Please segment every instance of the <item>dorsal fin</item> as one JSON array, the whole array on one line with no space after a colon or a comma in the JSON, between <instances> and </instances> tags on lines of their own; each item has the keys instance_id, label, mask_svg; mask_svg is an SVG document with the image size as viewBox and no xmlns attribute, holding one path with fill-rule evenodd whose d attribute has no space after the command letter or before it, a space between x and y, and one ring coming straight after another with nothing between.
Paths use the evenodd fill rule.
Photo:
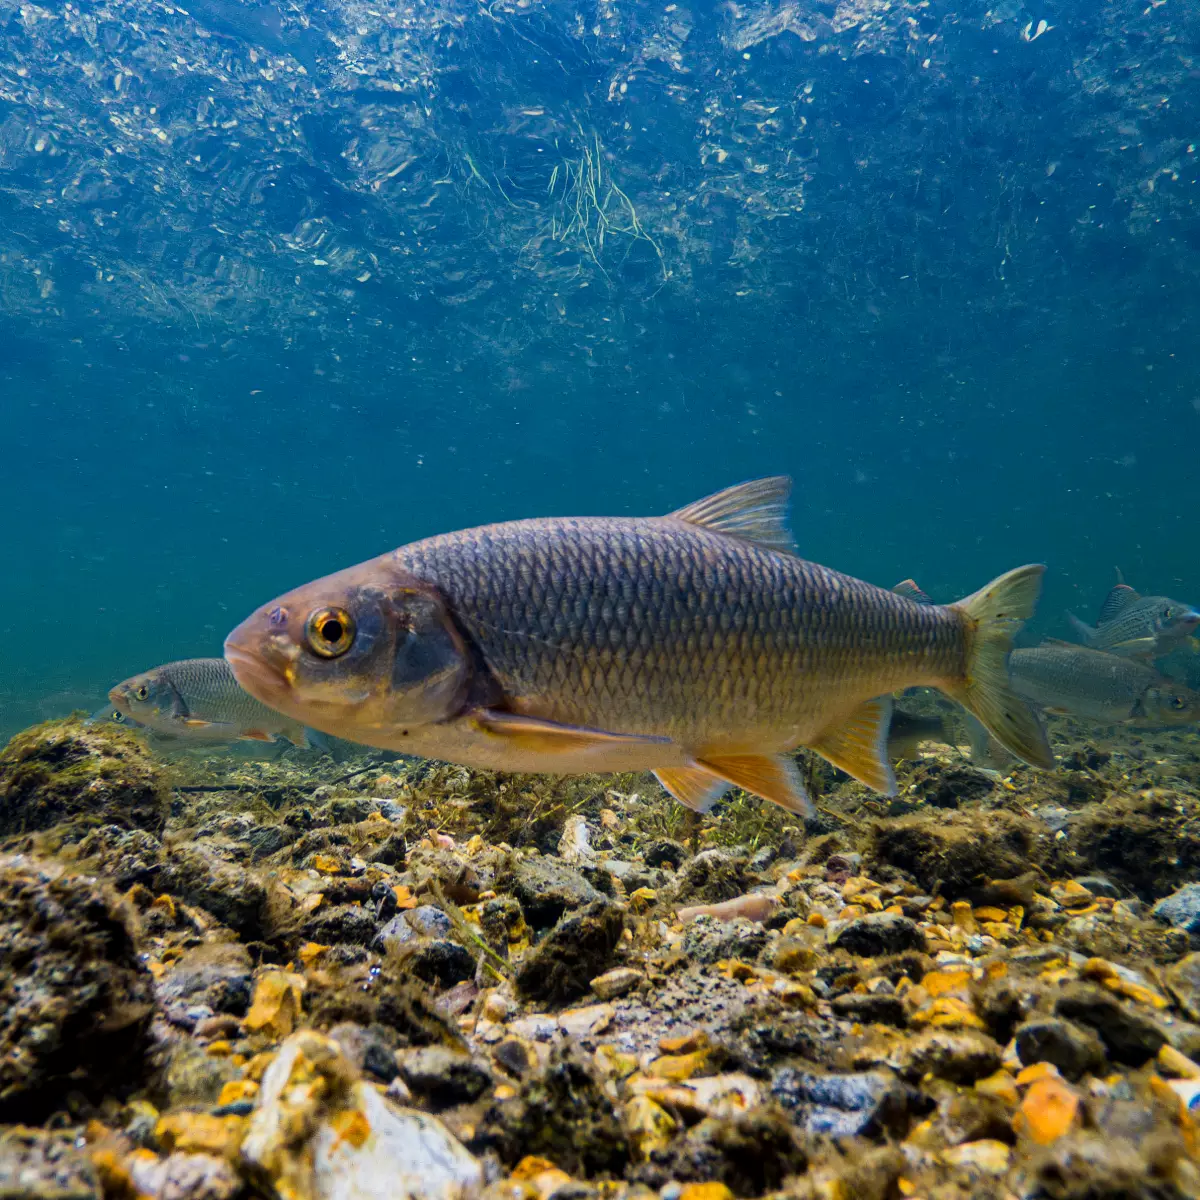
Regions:
<instances>
[{"instance_id":1,"label":"dorsal fin","mask_svg":"<svg viewBox=\"0 0 1200 1200\"><path fill-rule=\"evenodd\" d=\"M1141 598L1135 589L1122 582L1115 585L1110 591L1101 605L1097 620L1097 624L1104 624L1114 619L1131 603Z\"/></svg>"},{"instance_id":2,"label":"dorsal fin","mask_svg":"<svg viewBox=\"0 0 1200 1200\"><path fill-rule=\"evenodd\" d=\"M794 549L791 534L785 522L792 481L786 476L775 476L735 485L697 501L669 514L672 518L781 552L792 553Z\"/></svg>"},{"instance_id":3,"label":"dorsal fin","mask_svg":"<svg viewBox=\"0 0 1200 1200\"><path fill-rule=\"evenodd\" d=\"M914 580L910 578L899 583L891 589L894 593L918 603L931 605L934 603L929 595L924 592Z\"/></svg>"}]
</instances>

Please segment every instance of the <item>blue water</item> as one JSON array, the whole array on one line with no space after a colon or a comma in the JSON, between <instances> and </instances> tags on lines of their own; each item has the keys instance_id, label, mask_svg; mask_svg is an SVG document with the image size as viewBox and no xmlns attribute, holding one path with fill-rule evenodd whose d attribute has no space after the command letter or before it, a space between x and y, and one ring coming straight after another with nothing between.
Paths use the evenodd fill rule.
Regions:
<instances>
[{"instance_id":1,"label":"blue water","mask_svg":"<svg viewBox=\"0 0 1200 1200\"><path fill-rule=\"evenodd\" d=\"M0 3L0 497L4 592L0 615L0 736L45 717L98 705L113 682L168 659L219 653L224 634L254 607L289 587L429 533L523 515L664 512L740 479L783 471L796 478L792 522L801 554L887 586L908 575L946 601L1027 560L1051 567L1033 635L1067 635L1064 610L1092 615L1119 568L1140 589L1200 602L1195 526L1200 396L1195 131L1200 87L1171 48L1196 22L1179 7L1108 4L880 10L848 26L828 4L792 6L793 26L750 42L750 16L638 4L613 17L588 6L429 5L408 15L332 0L322 8L206 2L188 16L129 3L35 21ZM600 181L596 204L579 200L589 171Z\"/></svg>"}]
</instances>

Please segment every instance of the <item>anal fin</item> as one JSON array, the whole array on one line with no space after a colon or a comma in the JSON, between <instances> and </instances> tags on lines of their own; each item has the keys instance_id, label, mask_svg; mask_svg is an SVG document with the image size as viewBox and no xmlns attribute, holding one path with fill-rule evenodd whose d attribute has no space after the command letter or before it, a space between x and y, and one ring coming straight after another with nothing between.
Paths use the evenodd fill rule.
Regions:
<instances>
[{"instance_id":1,"label":"anal fin","mask_svg":"<svg viewBox=\"0 0 1200 1200\"><path fill-rule=\"evenodd\" d=\"M800 816L814 816L815 809L806 791L795 763L791 758L783 755L751 754L717 755L706 754L696 759L695 767L776 804L788 811Z\"/></svg>"},{"instance_id":2,"label":"anal fin","mask_svg":"<svg viewBox=\"0 0 1200 1200\"><path fill-rule=\"evenodd\" d=\"M490 734L507 739L513 745L530 752L561 753L607 745L668 744L669 738L654 736L611 732L604 730L555 722L550 720L493 709L481 709L474 712L473 719L478 728Z\"/></svg>"},{"instance_id":3,"label":"anal fin","mask_svg":"<svg viewBox=\"0 0 1200 1200\"><path fill-rule=\"evenodd\" d=\"M274 735L259 729L248 729L240 732L239 737L242 740L249 740L267 743L272 743L276 740Z\"/></svg>"},{"instance_id":4,"label":"anal fin","mask_svg":"<svg viewBox=\"0 0 1200 1200\"><path fill-rule=\"evenodd\" d=\"M683 768L656 769L653 773L666 791L684 806L697 813L708 813L730 787L729 783L701 769Z\"/></svg>"},{"instance_id":5,"label":"anal fin","mask_svg":"<svg viewBox=\"0 0 1200 1200\"><path fill-rule=\"evenodd\" d=\"M886 795L894 795L896 790L895 773L888 759L887 744L892 712L891 696L884 696L863 703L843 722L822 734L810 747L837 767L866 785Z\"/></svg>"}]
</instances>

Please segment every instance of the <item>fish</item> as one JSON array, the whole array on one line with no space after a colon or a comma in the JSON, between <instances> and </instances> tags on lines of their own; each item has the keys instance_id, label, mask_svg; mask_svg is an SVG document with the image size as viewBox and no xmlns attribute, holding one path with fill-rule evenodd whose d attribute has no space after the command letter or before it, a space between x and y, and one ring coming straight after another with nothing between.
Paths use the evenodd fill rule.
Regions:
<instances>
[{"instance_id":1,"label":"fish","mask_svg":"<svg viewBox=\"0 0 1200 1200\"><path fill-rule=\"evenodd\" d=\"M142 728L139 722L128 716L109 702L95 711L86 720L86 724L94 724L113 723L133 728Z\"/></svg>"},{"instance_id":2,"label":"fish","mask_svg":"<svg viewBox=\"0 0 1200 1200\"><path fill-rule=\"evenodd\" d=\"M949 745L955 744L940 715L921 715L894 708L888 735L887 751L889 759L893 761L916 758L919 745L923 742L934 741Z\"/></svg>"},{"instance_id":3,"label":"fish","mask_svg":"<svg viewBox=\"0 0 1200 1200\"><path fill-rule=\"evenodd\" d=\"M805 816L814 812L791 751L803 745L880 793L895 794L895 775L886 755L892 693L908 686L935 686L972 711L1017 755L1039 766L1054 763L1039 720L1008 687L1006 661L1012 636L1034 609L1045 567L1021 566L953 605L923 604L796 556L785 520L791 480L774 477L738 485L660 517L540 518L485 526L423 539L295 589L252 612L225 640L225 655L239 684L263 703L307 725L350 740L478 768L563 774L652 770L669 794L694 811L707 812L732 785Z\"/></svg>"},{"instance_id":4,"label":"fish","mask_svg":"<svg viewBox=\"0 0 1200 1200\"><path fill-rule=\"evenodd\" d=\"M1139 661L1052 638L1033 648L1013 650L1009 658L1010 679L1014 691L1038 708L1048 712L1107 723L1137 725L1180 725L1200 722L1200 693L1164 676L1152 666Z\"/></svg>"},{"instance_id":5,"label":"fish","mask_svg":"<svg viewBox=\"0 0 1200 1200\"><path fill-rule=\"evenodd\" d=\"M1119 655L1147 660L1163 656L1184 643L1200 626L1200 611L1187 604L1162 596L1143 596L1121 580L1112 588L1101 607L1095 627L1089 626L1068 611L1067 617L1084 645Z\"/></svg>"},{"instance_id":6,"label":"fish","mask_svg":"<svg viewBox=\"0 0 1200 1200\"><path fill-rule=\"evenodd\" d=\"M106 718L138 723L155 733L192 742L218 743L239 740L274 742L282 738L298 747L325 748L320 734L314 737L301 723L266 706L242 689L224 658L198 658L168 663L134 676L114 686L109 693L111 712Z\"/></svg>"}]
</instances>

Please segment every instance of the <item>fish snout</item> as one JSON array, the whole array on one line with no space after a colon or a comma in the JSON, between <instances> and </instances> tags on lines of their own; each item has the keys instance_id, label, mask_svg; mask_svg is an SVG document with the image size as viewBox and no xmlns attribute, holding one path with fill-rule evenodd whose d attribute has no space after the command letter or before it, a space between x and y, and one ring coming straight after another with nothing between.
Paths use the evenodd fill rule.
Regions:
<instances>
[{"instance_id":1,"label":"fish snout","mask_svg":"<svg viewBox=\"0 0 1200 1200\"><path fill-rule=\"evenodd\" d=\"M287 692L289 687L290 667L298 651L288 639L273 635L263 629L257 619L252 617L232 631L224 643L224 655L238 684L246 691L265 703L270 704L270 699Z\"/></svg>"}]
</instances>

